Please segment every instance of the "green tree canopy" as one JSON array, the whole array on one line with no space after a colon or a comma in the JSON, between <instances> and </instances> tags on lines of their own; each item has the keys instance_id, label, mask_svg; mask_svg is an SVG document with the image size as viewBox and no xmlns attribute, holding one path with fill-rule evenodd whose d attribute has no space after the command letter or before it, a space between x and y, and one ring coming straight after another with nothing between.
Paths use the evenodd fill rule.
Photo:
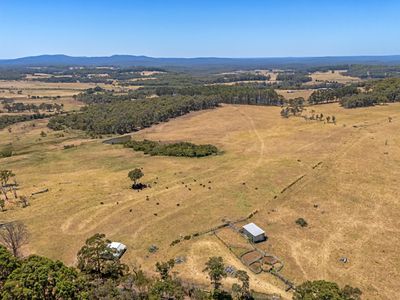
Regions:
<instances>
[{"instance_id":1,"label":"green tree canopy","mask_svg":"<svg viewBox=\"0 0 400 300\"><path fill-rule=\"evenodd\" d=\"M93 277L106 279L107 278L111 278L116 279L122 276L127 270L127 266L121 263L118 259L114 257L114 253L112 249L107 246L112 242L107 239L104 234L97 233L86 240L85 245L79 250L78 255L78 268L84 273Z\"/></svg>"},{"instance_id":2,"label":"green tree canopy","mask_svg":"<svg viewBox=\"0 0 400 300\"><path fill-rule=\"evenodd\" d=\"M10 253L4 246L0 245L0 288L2 287L7 278L14 270L20 266L20 264L19 260Z\"/></svg>"},{"instance_id":3,"label":"green tree canopy","mask_svg":"<svg viewBox=\"0 0 400 300\"><path fill-rule=\"evenodd\" d=\"M225 273L224 265L222 257L210 257L208 261L206 263L206 268L202 271L208 273L210 280L215 290L219 289L221 285L221 280L227 276L226 271Z\"/></svg>"},{"instance_id":4,"label":"green tree canopy","mask_svg":"<svg viewBox=\"0 0 400 300\"><path fill-rule=\"evenodd\" d=\"M53 261L47 258L34 255L23 261L20 266L13 271L8 277L3 288L2 299L8 300L23 299L80 299L84 298L85 292L85 284L82 278L79 277L77 271L73 268L66 267L61 261Z\"/></svg>"},{"instance_id":5,"label":"green tree canopy","mask_svg":"<svg viewBox=\"0 0 400 300\"><path fill-rule=\"evenodd\" d=\"M139 179L144 176L144 175L141 169L137 168L136 168L132 170L128 173L128 177L134 182L135 185Z\"/></svg>"},{"instance_id":6,"label":"green tree canopy","mask_svg":"<svg viewBox=\"0 0 400 300\"><path fill-rule=\"evenodd\" d=\"M361 295L361 291L357 288L353 288L349 286L345 286L343 290L335 283L322 280L318 280L316 281L307 281L297 287L295 292L293 296L293 300L359 300Z\"/></svg>"}]
</instances>

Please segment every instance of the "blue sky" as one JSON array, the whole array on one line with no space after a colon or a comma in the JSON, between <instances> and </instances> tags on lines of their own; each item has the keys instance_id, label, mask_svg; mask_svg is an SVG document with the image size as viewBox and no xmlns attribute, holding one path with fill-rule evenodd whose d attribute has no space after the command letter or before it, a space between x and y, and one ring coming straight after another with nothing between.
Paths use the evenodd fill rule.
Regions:
<instances>
[{"instance_id":1,"label":"blue sky","mask_svg":"<svg viewBox=\"0 0 400 300\"><path fill-rule=\"evenodd\" d=\"M97 56L117 54L145 55L159 57L192 57L205 56L230 57L330 56L335 55L377 55L400 54L400 1L340 0L252 0L147 0L140 1L130 0L0 0L0 59L43 54L64 54L78 56Z\"/></svg>"}]
</instances>

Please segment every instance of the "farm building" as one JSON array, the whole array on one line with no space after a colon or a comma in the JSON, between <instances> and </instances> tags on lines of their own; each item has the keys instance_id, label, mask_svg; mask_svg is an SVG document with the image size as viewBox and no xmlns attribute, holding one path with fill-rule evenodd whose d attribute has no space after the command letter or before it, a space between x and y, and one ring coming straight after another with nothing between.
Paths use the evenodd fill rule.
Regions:
<instances>
[{"instance_id":1,"label":"farm building","mask_svg":"<svg viewBox=\"0 0 400 300\"><path fill-rule=\"evenodd\" d=\"M109 248L113 250L113 257L118 259L122 257L122 255L126 252L127 248L126 245L123 244L119 242L112 242L108 245L108 249Z\"/></svg>"},{"instance_id":2,"label":"farm building","mask_svg":"<svg viewBox=\"0 0 400 300\"><path fill-rule=\"evenodd\" d=\"M264 230L263 230L255 224L254 223L251 223L247 224L242 227L243 229L244 234L254 243L264 241L266 238Z\"/></svg>"}]
</instances>

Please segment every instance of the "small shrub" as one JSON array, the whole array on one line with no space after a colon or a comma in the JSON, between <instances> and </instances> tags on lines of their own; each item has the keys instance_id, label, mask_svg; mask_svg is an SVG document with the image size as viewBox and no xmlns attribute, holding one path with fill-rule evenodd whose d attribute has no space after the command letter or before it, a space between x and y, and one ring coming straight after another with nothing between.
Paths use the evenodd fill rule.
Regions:
<instances>
[{"instance_id":1,"label":"small shrub","mask_svg":"<svg viewBox=\"0 0 400 300\"><path fill-rule=\"evenodd\" d=\"M13 148L11 147L5 147L7 148L3 148L0 152L0 157L4 157L3 158L7 157L11 157L13 154Z\"/></svg>"},{"instance_id":2,"label":"small shrub","mask_svg":"<svg viewBox=\"0 0 400 300\"><path fill-rule=\"evenodd\" d=\"M158 251L158 247L155 245L151 245L148 249L148 250L150 253L154 253Z\"/></svg>"},{"instance_id":3,"label":"small shrub","mask_svg":"<svg viewBox=\"0 0 400 300\"><path fill-rule=\"evenodd\" d=\"M64 147L64 150L69 149L76 147L74 144L70 144L68 145L64 145L63 149Z\"/></svg>"},{"instance_id":4,"label":"small shrub","mask_svg":"<svg viewBox=\"0 0 400 300\"><path fill-rule=\"evenodd\" d=\"M172 241L170 245L171 246L173 246L181 242L179 241L181 240L177 239L173 241Z\"/></svg>"},{"instance_id":5,"label":"small shrub","mask_svg":"<svg viewBox=\"0 0 400 300\"><path fill-rule=\"evenodd\" d=\"M302 227L307 227L308 225L308 224L304 218L298 218L295 222L296 224Z\"/></svg>"}]
</instances>

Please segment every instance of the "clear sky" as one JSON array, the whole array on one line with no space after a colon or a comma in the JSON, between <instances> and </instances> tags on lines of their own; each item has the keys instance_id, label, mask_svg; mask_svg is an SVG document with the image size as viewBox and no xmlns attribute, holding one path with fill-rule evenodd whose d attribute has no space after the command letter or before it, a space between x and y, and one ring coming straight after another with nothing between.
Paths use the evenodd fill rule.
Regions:
<instances>
[{"instance_id":1,"label":"clear sky","mask_svg":"<svg viewBox=\"0 0 400 300\"><path fill-rule=\"evenodd\" d=\"M217 0L49 0L0 0L0 59L43 54L64 54L78 56L99 56L117 54L145 55L159 57L196 57L200 56L237 57L325 56L338 55L377 55L400 54L400 0Z\"/></svg>"}]
</instances>

